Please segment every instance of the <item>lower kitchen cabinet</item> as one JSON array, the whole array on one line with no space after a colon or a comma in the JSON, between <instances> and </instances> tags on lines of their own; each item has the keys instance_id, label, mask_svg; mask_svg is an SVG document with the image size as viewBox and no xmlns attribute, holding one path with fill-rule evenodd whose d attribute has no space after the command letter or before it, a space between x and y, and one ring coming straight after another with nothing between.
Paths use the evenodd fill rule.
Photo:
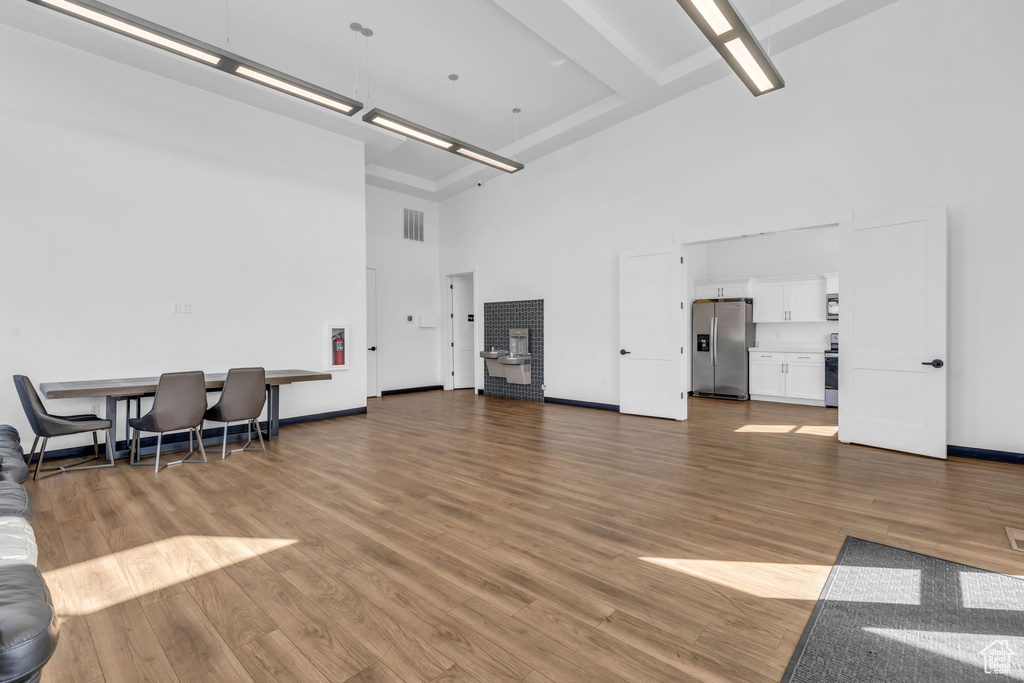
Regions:
<instances>
[{"instance_id":1,"label":"lower kitchen cabinet","mask_svg":"<svg viewBox=\"0 0 1024 683\"><path fill-rule=\"evenodd\" d=\"M824 401L824 357L822 353L763 352L754 350L749 352L749 392L752 396L789 398L816 401Z\"/></svg>"}]
</instances>

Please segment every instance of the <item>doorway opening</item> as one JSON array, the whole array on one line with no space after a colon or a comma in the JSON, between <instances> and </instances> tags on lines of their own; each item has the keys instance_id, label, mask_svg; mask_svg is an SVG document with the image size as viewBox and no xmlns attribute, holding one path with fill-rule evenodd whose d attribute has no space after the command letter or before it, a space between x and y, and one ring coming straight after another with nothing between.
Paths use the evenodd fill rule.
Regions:
<instances>
[{"instance_id":1,"label":"doorway opening","mask_svg":"<svg viewBox=\"0 0 1024 683\"><path fill-rule=\"evenodd\" d=\"M447 291L448 325L446 326L447 346L445 355L447 375L445 384L447 389L472 389L476 387L476 341L477 331L476 316L475 273L464 273L447 275Z\"/></svg>"},{"instance_id":2,"label":"doorway opening","mask_svg":"<svg viewBox=\"0 0 1024 683\"><path fill-rule=\"evenodd\" d=\"M702 406L691 414L704 419L727 418L736 433L766 436L787 434L810 438L837 440L838 413L830 391L827 355L838 342L839 323L829 309L829 295L839 296L840 223L845 217L833 220L779 224L764 228L737 229L729 235L684 243L687 272L687 303L682 324L689 357L685 365L686 393ZM716 315L720 307L725 315Z\"/></svg>"}]
</instances>

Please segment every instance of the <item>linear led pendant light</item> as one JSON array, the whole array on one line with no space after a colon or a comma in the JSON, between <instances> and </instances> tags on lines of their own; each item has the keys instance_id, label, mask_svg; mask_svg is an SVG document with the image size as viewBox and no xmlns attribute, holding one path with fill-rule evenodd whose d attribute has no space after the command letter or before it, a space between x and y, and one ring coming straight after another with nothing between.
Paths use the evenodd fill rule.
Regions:
<instances>
[{"instance_id":1,"label":"linear led pendant light","mask_svg":"<svg viewBox=\"0 0 1024 683\"><path fill-rule=\"evenodd\" d=\"M275 70L104 4L93 0L27 0L35 4L50 8L87 22L183 56L349 116L353 115L364 107L360 102Z\"/></svg>"},{"instance_id":2,"label":"linear led pendant light","mask_svg":"<svg viewBox=\"0 0 1024 683\"><path fill-rule=\"evenodd\" d=\"M373 108L363 115L363 120L373 125L392 131L450 152L510 173L514 173L525 168L523 164L475 146L448 135L430 129L377 108Z\"/></svg>"},{"instance_id":3,"label":"linear led pendant light","mask_svg":"<svg viewBox=\"0 0 1024 683\"><path fill-rule=\"evenodd\" d=\"M785 87L785 82L729 0L676 0L683 10L687 13L725 60L755 96Z\"/></svg>"}]
</instances>

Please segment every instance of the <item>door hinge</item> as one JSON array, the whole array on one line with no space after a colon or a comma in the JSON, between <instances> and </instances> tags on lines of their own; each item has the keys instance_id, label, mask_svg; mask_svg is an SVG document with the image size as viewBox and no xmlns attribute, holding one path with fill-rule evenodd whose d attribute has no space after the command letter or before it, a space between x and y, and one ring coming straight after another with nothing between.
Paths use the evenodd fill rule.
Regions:
<instances>
[{"instance_id":1,"label":"door hinge","mask_svg":"<svg viewBox=\"0 0 1024 683\"><path fill-rule=\"evenodd\" d=\"M680 350L680 354L684 354L684 347L681 347Z\"/></svg>"},{"instance_id":2,"label":"door hinge","mask_svg":"<svg viewBox=\"0 0 1024 683\"><path fill-rule=\"evenodd\" d=\"M451 346L452 347L454 347L454 343L452 341Z\"/></svg>"},{"instance_id":3,"label":"door hinge","mask_svg":"<svg viewBox=\"0 0 1024 683\"><path fill-rule=\"evenodd\" d=\"M680 397L681 399L685 399L685 392L681 392Z\"/></svg>"},{"instance_id":4,"label":"door hinge","mask_svg":"<svg viewBox=\"0 0 1024 683\"><path fill-rule=\"evenodd\" d=\"M453 289L454 288L452 283L451 285L450 283L450 289Z\"/></svg>"},{"instance_id":5,"label":"door hinge","mask_svg":"<svg viewBox=\"0 0 1024 683\"><path fill-rule=\"evenodd\" d=\"M680 257L680 263L683 264L685 262L684 257Z\"/></svg>"},{"instance_id":6,"label":"door hinge","mask_svg":"<svg viewBox=\"0 0 1024 683\"><path fill-rule=\"evenodd\" d=\"M454 314L452 314L454 313L450 314L450 318L454 318Z\"/></svg>"},{"instance_id":7,"label":"door hinge","mask_svg":"<svg viewBox=\"0 0 1024 683\"><path fill-rule=\"evenodd\" d=\"M452 371L451 374L453 376L455 375L454 371Z\"/></svg>"},{"instance_id":8,"label":"door hinge","mask_svg":"<svg viewBox=\"0 0 1024 683\"><path fill-rule=\"evenodd\" d=\"M681 302L680 304L680 308L683 309L685 309L685 302Z\"/></svg>"}]
</instances>

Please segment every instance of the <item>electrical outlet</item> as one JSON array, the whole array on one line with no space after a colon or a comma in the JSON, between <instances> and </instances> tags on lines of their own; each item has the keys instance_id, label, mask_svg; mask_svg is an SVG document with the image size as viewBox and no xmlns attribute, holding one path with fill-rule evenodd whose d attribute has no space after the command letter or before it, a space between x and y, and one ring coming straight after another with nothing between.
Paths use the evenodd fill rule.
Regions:
<instances>
[{"instance_id":1,"label":"electrical outlet","mask_svg":"<svg viewBox=\"0 0 1024 683\"><path fill-rule=\"evenodd\" d=\"M99 415L99 408L98 404L94 403L90 403L88 409L89 414L94 415Z\"/></svg>"},{"instance_id":2,"label":"electrical outlet","mask_svg":"<svg viewBox=\"0 0 1024 683\"><path fill-rule=\"evenodd\" d=\"M181 304L181 306L182 310L180 311L184 314L190 314L191 312L191 303L189 302L185 302Z\"/></svg>"},{"instance_id":3,"label":"electrical outlet","mask_svg":"<svg viewBox=\"0 0 1024 683\"><path fill-rule=\"evenodd\" d=\"M175 302L171 304L171 311L173 314L177 314L181 313L181 303L177 302Z\"/></svg>"}]
</instances>

